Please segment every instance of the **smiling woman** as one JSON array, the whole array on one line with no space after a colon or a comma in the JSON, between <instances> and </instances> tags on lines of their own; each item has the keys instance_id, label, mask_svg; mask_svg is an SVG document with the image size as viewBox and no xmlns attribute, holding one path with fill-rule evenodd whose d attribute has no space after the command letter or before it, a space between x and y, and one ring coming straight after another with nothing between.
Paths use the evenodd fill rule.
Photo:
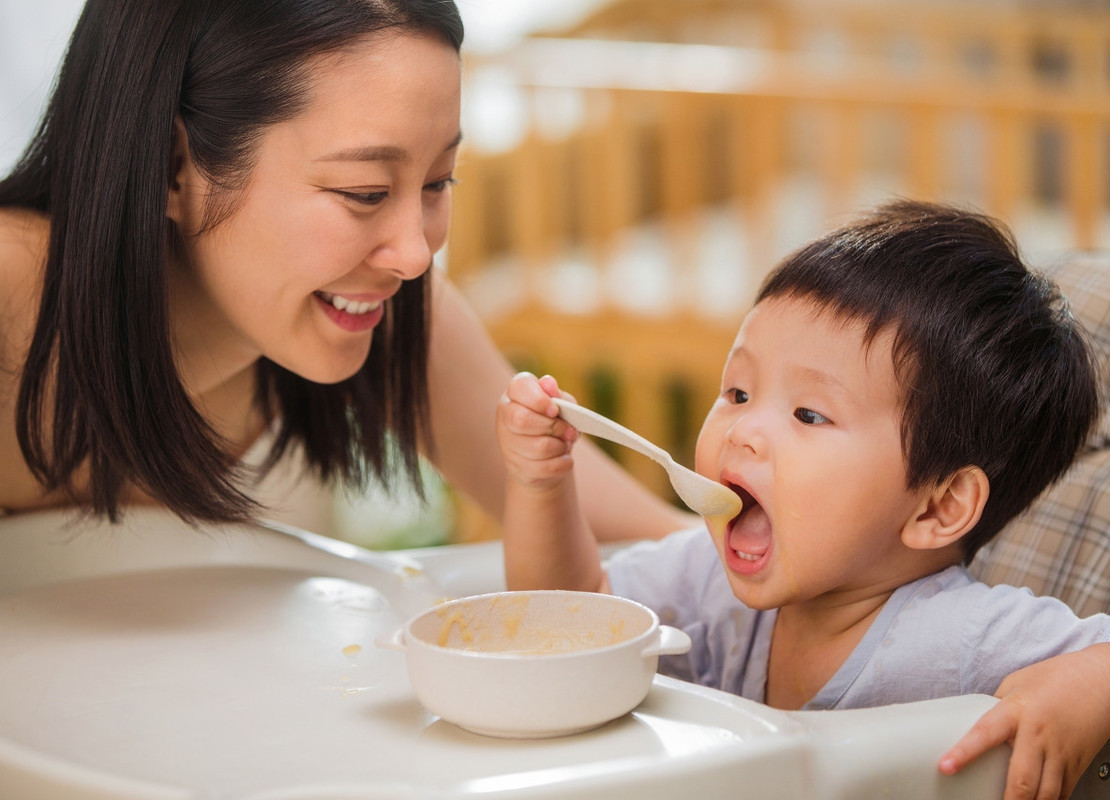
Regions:
<instances>
[{"instance_id":1,"label":"smiling woman","mask_svg":"<svg viewBox=\"0 0 1110 800\"><path fill-rule=\"evenodd\" d=\"M365 362L390 301L407 282L421 280L446 238L449 215L449 186L459 139L459 63L457 53L441 35L387 30L312 60L304 110L263 130L255 146L250 181L230 199L234 209L215 225L208 219L209 199L221 189L190 155L190 137L184 122L178 122L174 156L177 167L169 193L168 214L182 233L186 258L177 259L171 277L176 289L194 298L188 315L174 320L176 338L191 345L177 355L186 387L199 395L263 357L288 371L319 384L335 384L353 377Z\"/></svg>"},{"instance_id":2,"label":"smiling woman","mask_svg":"<svg viewBox=\"0 0 1110 800\"><path fill-rule=\"evenodd\" d=\"M262 474L300 454L314 477L362 489L374 478L388 488L405 476L420 487L420 457L427 455L446 480L496 517L501 511L505 480L493 433L493 408L512 371L432 260L447 238L455 157L462 138L459 124L461 19L451 0L166 0L87 0L40 128L0 190L0 439L0 510L15 511L70 504L115 518L131 502L157 502L194 521L239 521L261 512L256 473L243 456L263 444ZM602 537L660 536L689 520L638 486L597 450L585 449L586 495Z\"/></svg>"},{"instance_id":3,"label":"smiling woman","mask_svg":"<svg viewBox=\"0 0 1110 800\"><path fill-rule=\"evenodd\" d=\"M275 456L295 441L303 443L310 463L327 476L358 477L363 460L383 476L390 428L413 474L417 441L426 425L424 275L446 234L448 204L439 182L450 176L458 130L460 20L453 6L435 1L280 3L261 10L252 2L140 4L126 0L90 0L78 22L43 128L0 191L6 244L5 273L39 314L21 325L34 332L24 354L9 334L6 361L24 361L13 426L27 466L15 476L25 491L35 484L113 516L132 491L151 496L191 519L240 519L254 509L230 468L238 451L274 419L280 419ZM342 147L413 147L407 160L321 168L316 159ZM379 306L375 314L356 315L321 301L320 291ZM367 206L348 197L368 185L383 193L383 202ZM5 506L34 505L32 494L6 498ZM375 326L382 329L375 355L369 358Z\"/></svg>"}]
</instances>

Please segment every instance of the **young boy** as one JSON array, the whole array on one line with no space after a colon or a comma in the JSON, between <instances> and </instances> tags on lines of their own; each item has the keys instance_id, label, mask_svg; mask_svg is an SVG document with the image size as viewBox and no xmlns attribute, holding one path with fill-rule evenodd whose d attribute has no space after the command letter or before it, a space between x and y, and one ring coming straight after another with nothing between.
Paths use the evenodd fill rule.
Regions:
<instances>
[{"instance_id":1,"label":"young boy","mask_svg":"<svg viewBox=\"0 0 1110 800\"><path fill-rule=\"evenodd\" d=\"M552 378L515 377L498 411L498 436L510 475L505 514L505 557L509 588L568 588L611 592L638 600L692 636L693 650L660 666L667 673L783 708L825 709L870 706L969 693L994 693L1008 674L1050 657L1110 641L1110 616L1077 619L1063 603L1022 590L978 584L961 565L1068 468L1098 418L1098 393L1094 367L1080 331L1052 283L1025 270L1010 236L984 217L941 206L902 202L884 208L791 254L766 280L727 357L720 395L705 420L696 450L696 469L737 491L745 507L723 530L682 532L616 553L603 571L594 540L575 502L569 450L576 436L548 399L559 392Z\"/></svg>"}]
</instances>

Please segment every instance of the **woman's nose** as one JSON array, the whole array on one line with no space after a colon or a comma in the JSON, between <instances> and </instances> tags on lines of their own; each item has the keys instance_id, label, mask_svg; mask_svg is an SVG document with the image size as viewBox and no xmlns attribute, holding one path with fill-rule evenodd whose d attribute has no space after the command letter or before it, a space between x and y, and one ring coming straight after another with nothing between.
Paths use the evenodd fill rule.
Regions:
<instances>
[{"instance_id":1,"label":"woman's nose","mask_svg":"<svg viewBox=\"0 0 1110 800\"><path fill-rule=\"evenodd\" d=\"M417 278L432 265L433 252L428 239L424 206L418 200L398 203L392 208L383 240L376 247L371 259L376 268L392 271L405 280Z\"/></svg>"}]
</instances>

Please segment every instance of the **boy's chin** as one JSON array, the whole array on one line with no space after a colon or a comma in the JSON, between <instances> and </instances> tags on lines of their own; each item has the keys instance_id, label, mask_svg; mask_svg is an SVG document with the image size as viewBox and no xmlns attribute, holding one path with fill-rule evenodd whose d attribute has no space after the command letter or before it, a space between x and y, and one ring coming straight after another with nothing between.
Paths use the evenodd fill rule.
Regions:
<instances>
[{"instance_id":1,"label":"boy's chin","mask_svg":"<svg viewBox=\"0 0 1110 800\"><path fill-rule=\"evenodd\" d=\"M776 609L783 605L782 598L772 594L771 589L764 580L755 579L751 576L737 573L730 569L723 554L719 554L730 587L735 597L748 608L761 611Z\"/></svg>"},{"instance_id":2,"label":"boy's chin","mask_svg":"<svg viewBox=\"0 0 1110 800\"><path fill-rule=\"evenodd\" d=\"M730 584L734 595L746 608L757 611L767 611L781 608L783 604L780 598L771 597L765 592L753 591L752 587L739 585L735 579L730 579Z\"/></svg>"}]
</instances>

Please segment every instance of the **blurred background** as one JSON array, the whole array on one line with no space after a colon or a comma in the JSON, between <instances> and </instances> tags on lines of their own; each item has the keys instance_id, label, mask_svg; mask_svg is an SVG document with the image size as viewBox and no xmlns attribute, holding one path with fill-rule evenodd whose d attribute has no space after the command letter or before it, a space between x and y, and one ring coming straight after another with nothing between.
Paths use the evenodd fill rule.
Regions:
<instances>
[{"instance_id":1,"label":"blurred background","mask_svg":"<svg viewBox=\"0 0 1110 800\"><path fill-rule=\"evenodd\" d=\"M1075 250L1107 247L1110 232L1110 1L1080 0L458 0L466 23L464 133L451 235L440 262L473 303L515 366L554 374L578 399L645 435L690 465L699 424L717 391L720 366L759 280L779 257L871 205L897 196L958 202L998 216L1012 227L1030 263L1043 264ZM305 491L286 497L285 521L372 547L399 547L494 538L498 527L428 473L434 490L428 502ZM30 134L80 3L76 0L0 0L0 170L6 170ZM671 491L661 468L622 450L613 454L664 497Z\"/></svg>"}]
</instances>

